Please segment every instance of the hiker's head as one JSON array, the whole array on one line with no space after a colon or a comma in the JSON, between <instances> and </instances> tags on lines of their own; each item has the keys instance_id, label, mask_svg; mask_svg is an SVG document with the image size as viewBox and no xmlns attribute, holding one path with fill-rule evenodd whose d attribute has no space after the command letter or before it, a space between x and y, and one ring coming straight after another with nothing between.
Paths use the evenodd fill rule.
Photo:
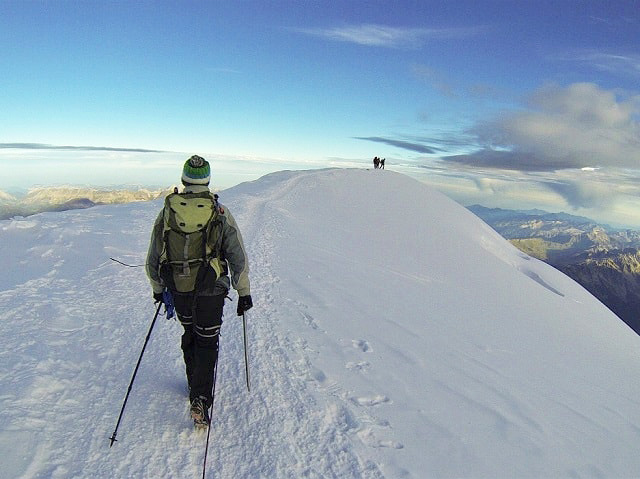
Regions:
<instances>
[{"instance_id":1,"label":"hiker's head","mask_svg":"<svg viewBox=\"0 0 640 479\"><path fill-rule=\"evenodd\" d=\"M210 165L204 158L194 155L187 160L184 165L182 175L182 183L185 185L208 185L210 181Z\"/></svg>"}]
</instances>

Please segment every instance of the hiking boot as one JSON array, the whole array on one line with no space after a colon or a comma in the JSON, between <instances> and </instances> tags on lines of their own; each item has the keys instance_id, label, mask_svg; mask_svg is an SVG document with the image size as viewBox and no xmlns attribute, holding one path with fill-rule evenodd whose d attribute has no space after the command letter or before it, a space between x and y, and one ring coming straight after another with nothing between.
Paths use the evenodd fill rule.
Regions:
<instances>
[{"instance_id":1,"label":"hiking boot","mask_svg":"<svg viewBox=\"0 0 640 479\"><path fill-rule=\"evenodd\" d=\"M210 425L210 420L208 412L208 407L205 400L201 395L191 401L190 413L193 420L196 428L206 428Z\"/></svg>"}]
</instances>

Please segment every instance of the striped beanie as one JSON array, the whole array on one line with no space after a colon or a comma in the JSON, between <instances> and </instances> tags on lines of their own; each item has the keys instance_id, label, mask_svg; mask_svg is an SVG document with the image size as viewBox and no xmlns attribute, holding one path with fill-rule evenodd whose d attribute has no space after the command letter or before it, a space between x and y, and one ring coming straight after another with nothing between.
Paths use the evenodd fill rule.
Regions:
<instances>
[{"instance_id":1,"label":"striped beanie","mask_svg":"<svg viewBox=\"0 0 640 479\"><path fill-rule=\"evenodd\" d=\"M182 175L182 182L194 185L208 185L210 181L210 165L204 158L194 155L185 162Z\"/></svg>"}]
</instances>

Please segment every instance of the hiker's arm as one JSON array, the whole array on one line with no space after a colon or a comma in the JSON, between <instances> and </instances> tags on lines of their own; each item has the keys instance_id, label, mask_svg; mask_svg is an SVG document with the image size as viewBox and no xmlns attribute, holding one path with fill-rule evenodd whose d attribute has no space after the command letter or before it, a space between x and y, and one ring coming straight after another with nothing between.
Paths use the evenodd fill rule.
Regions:
<instances>
[{"instance_id":1,"label":"hiker's arm","mask_svg":"<svg viewBox=\"0 0 640 479\"><path fill-rule=\"evenodd\" d=\"M236 222L229 210L225 208L224 215L227 221L223 221L222 242L222 250L231 270L231 281L232 285L240 297L250 295L249 268L247 257L243 242L242 237Z\"/></svg>"},{"instance_id":2,"label":"hiker's arm","mask_svg":"<svg viewBox=\"0 0 640 479\"><path fill-rule=\"evenodd\" d=\"M153 227L146 262L146 272L154 293L161 293L164 288L159 275L159 261L162 250L163 216L163 212L161 211L156 220Z\"/></svg>"}]
</instances>

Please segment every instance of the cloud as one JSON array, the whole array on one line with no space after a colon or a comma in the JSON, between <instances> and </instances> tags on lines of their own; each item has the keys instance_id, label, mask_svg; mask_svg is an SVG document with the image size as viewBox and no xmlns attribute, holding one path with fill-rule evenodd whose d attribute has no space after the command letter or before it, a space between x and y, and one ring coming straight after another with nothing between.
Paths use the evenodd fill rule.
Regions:
<instances>
[{"instance_id":1,"label":"cloud","mask_svg":"<svg viewBox=\"0 0 640 479\"><path fill-rule=\"evenodd\" d=\"M598 209L602 211L613 210L622 203L631 199L637 201L640 197L640 172L628 169L624 170L616 169L586 169L582 170L566 170L558 172L540 181L541 186L558 195L573 209ZM640 219L640 214L636 210L635 215Z\"/></svg>"},{"instance_id":2,"label":"cloud","mask_svg":"<svg viewBox=\"0 0 640 479\"><path fill-rule=\"evenodd\" d=\"M122 152L149 153L164 153L166 151L137 148L121 148L113 147L91 146L63 146L35 143L0 143L0 149L15 149L38 150L58 150L81 151L99 151Z\"/></svg>"},{"instance_id":3,"label":"cloud","mask_svg":"<svg viewBox=\"0 0 640 479\"><path fill-rule=\"evenodd\" d=\"M457 98L464 96L474 99L480 99L496 97L500 94L497 89L489 85L485 84L465 84L455 80L447 73L423 64L416 63L411 66L411 72L415 77L443 95L450 98Z\"/></svg>"},{"instance_id":4,"label":"cloud","mask_svg":"<svg viewBox=\"0 0 640 479\"><path fill-rule=\"evenodd\" d=\"M449 156L442 158L447 161L466 165L470 165L478 167L528 171L539 171L543 169L550 170L563 167L559 161L556 167L547 162L546 167L541 169L540 161L538 157L530 153L517 152L501 150L496 150L489 147L473 153Z\"/></svg>"},{"instance_id":5,"label":"cloud","mask_svg":"<svg viewBox=\"0 0 640 479\"><path fill-rule=\"evenodd\" d=\"M414 64L412 67L412 71L415 76L421 80L429 84L430 86L444 95L452 98L457 96L456 89L451 81L441 73L434 69L425 65L419 64Z\"/></svg>"},{"instance_id":6,"label":"cloud","mask_svg":"<svg viewBox=\"0 0 640 479\"><path fill-rule=\"evenodd\" d=\"M403 140L393 139L381 137L372 137L352 137L356 139L381 143L415 152L426 154L434 154L444 151L440 149L432 146L425 145L420 143L416 143Z\"/></svg>"},{"instance_id":7,"label":"cloud","mask_svg":"<svg viewBox=\"0 0 640 479\"><path fill-rule=\"evenodd\" d=\"M431 40L442 40L467 37L475 35L485 30L481 27L453 28L406 28L372 24L365 24L361 25L351 25L339 27L321 28L299 28L293 30L299 33L318 37L334 41L352 43L360 45L394 48L416 48Z\"/></svg>"},{"instance_id":8,"label":"cloud","mask_svg":"<svg viewBox=\"0 0 640 479\"><path fill-rule=\"evenodd\" d=\"M553 60L558 60L580 64L589 68L621 77L622 76L634 78L640 78L640 55L636 53L627 53L611 51L604 51L588 49L570 51L563 54L555 55L549 57Z\"/></svg>"},{"instance_id":9,"label":"cloud","mask_svg":"<svg viewBox=\"0 0 640 479\"><path fill-rule=\"evenodd\" d=\"M621 54L597 52L589 52L577 57L577 59L589 63L593 67L600 70L615 73L622 73L640 78L640 55L628 54Z\"/></svg>"},{"instance_id":10,"label":"cloud","mask_svg":"<svg viewBox=\"0 0 640 479\"><path fill-rule=\"evenodd\" d=\"M598 183L591 181L558 181L544 183L545 187L558 194L575 210L582 208L592 208L607 209L616 203L618 196L616 189L613 185Z\"/></svg>"},{"instance_id":11,"label":"cloud","mask_svg":"<svg viewBox=\"0 0 640 479\"><path fill-rule=\"evenodd\" d=\"M594 170L562 170L554 172L528 172L508 170L486 169L448 164L445 168L440 162L422 165L407 165L400 170L400 165L392 164L394 169L402 171L426 183L464 205L479 204L489 207L497 207L511 209L528 209L537 208L554 212L564 211L589 217L600 222L622 227L630 227L640 230L640 172L631 170L606 169Z\"/></svg>"},{"instance_id":12,"label":"cloud","mask_svg":"<svg viewBox=\"0 0 640 479\"><path fill-rule=\"evenodd\" d=\"M528 110L504 113L499 118L478 125L469 131L483 147L478 151L470 154L445 157L444 160L478 166L539 171L600 166L640 168L640 95L623 99L617 97L615 93L601 89L597 85L589 83L577 83L564 88L552 86L541 89L531 97Z\"/></svg>"}]
</instances>

